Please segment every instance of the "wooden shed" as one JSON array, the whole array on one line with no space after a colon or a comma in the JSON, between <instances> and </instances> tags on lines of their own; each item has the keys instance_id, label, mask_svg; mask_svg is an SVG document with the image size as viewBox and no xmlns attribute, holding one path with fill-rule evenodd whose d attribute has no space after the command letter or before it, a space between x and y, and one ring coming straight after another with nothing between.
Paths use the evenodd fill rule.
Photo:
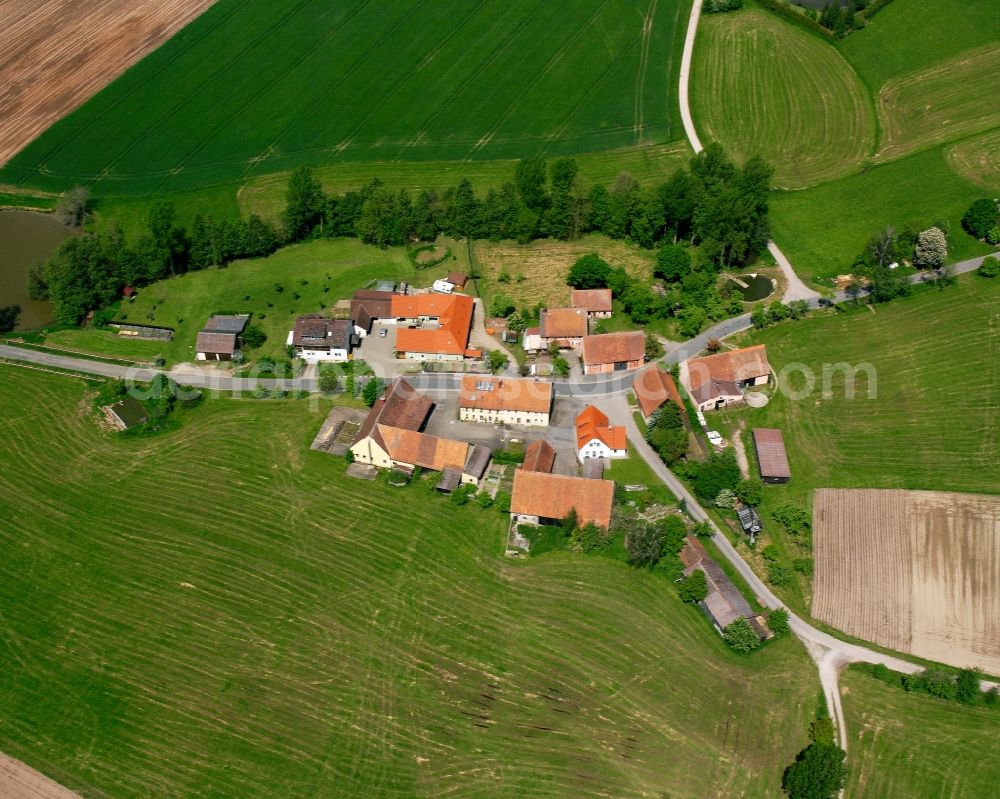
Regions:
<instances>
[{"instance_id":1,"label":"wooden shed","mask_svg":"<svg viewBox=\"0 0 1000 799\"><path fill-rule=\"evenodd\" d=\"M787 483L791 479L791 474L781 430L769 428L754 428L752 435L762 481L766 483Z\"/></svg>"}]
</instances>

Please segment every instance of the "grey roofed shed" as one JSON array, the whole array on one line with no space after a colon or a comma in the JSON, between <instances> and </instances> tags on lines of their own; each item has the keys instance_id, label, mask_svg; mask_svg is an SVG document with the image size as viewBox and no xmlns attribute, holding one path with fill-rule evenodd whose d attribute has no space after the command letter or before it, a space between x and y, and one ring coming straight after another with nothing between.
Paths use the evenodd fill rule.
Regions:
<instances>
[{"instance_id":1,"label":"grey roofed shed","mask_svg":"<svg viewBox=\"0 0 1000 799\"><path fill-rule=\"evenodd\" d=\"M479 480L483 477L492 455L492 450L488 447L478 444L474 444L470 446L470 451L463 472Z\"/></svg>"},{"instance_id":2,"label":"grey roofed shed","mask_svg":"<svg viewBox=\"0 0 1000 799\"><path fill-rule=\"evenodd\" d=\"M203 329L203 332L210 333L226 333L238 335L242 334L248 323L250 318L248 314L242 314L238 315L214 315L208 320Z\"/></svg>"}]
</instances>

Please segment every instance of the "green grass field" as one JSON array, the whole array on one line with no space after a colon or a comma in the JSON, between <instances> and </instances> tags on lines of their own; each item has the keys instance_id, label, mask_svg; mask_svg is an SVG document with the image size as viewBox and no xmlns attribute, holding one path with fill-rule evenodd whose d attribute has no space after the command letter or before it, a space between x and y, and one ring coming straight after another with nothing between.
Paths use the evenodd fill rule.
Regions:
<instances>
[{"instance_id":1,"label":"green grass field","mask_svg":"<svg viewBox=\"0 0 1000 799\"><path fill-rule=\"evenodd\" d=\"M942 799L980 799L996 794L996 776L1000 769L1000 752L995 745L1000 729L1000 710L982 707L972 708L923 695L909 694L849 668L841 679L846 724L851 736L848 761L849 773L846 794L867 799Z\"/></svg>"},{"instance_id":2,"label":"green grass field","mask_svg":"<svg viewBox=\"0 0 1000 799\"><path fill-rule=\"evenodd\" d=\"M23 150L0 173L0 181L57 190L86 180L99 196L163 194L237 181L310 163L318 166L347 162L511 159L534 154L570 154L675 141L680 135L679 111L674 100L688 0L661 3L654 0L492 1L459 8L441 0L406 0L389 7L360 0L335 5L316 0L282 4L221 0L185 29Z\"/></svg>"},{"instance_id":3,"label":"green grass field","mask_svg":"<svg viewBox=\"0 0 1000 799\"><path fill-rule=\"evenodd\" d=\"M430 285L434 279L453 269L468 271L465 248L453 245L454 259L428 269L416 270L403 247L381 249L350 239L314 241L283 248L270 257L235 262L229 266L187 273L146 286L132 302L122 303L117 320L175 328L172 342L122 341L116 333L91 328L59 330L45 337L48 345L122 357L148 358L160 355L170 362L193 361L196 335L210 315L217 312L252 312L254 322L269 335L263 347L247 354L285 357L285 339L297 314L329 312L337 300L350 297L353 291L378 278L405 280L416 286Z\"/></svg>"},{"instance_id":4,"label":"green grass field","mask_svg":"<svg viewBox=\"0 0 1000 799\"><path fill-rule=\"evenodd\" d=\"M924 0L894 0L871 20L865 28L837 41L836 46L853 66L874 95L889 80L911 72L928 68L968 50L1000 40L1000 19L993 0L937 0L931 4Z\"/></svg>"},{"instance_id":5,"label":"green grass field","mask_svg":"<svg viewBox=\"0 0 1000 799\"><path fill-rule=\"evenodd\" d=\"M747 342L766 344L770 363L777 373L787 370L787 379L796 392L806 387L802 366L815 376L815 389L800 398L775 390L767 407L722 412L721 420L731 425L744 420L746 446L751 460L755 456L749 434L753 427L776 427L782 430L793 476L789 485L766 486L761 510L766 533L761 544L776 543L788 561L811 554L809 543L786 535L769 513L786 499L810 509L814 488L893 488L996 493L1000 484L1000 443L992 433L1000 422L1000 338L997 333L1000 284L971 273L946 290L926 289L908 299L845 313L832 312L747 335ZM803 577L780 593L801 612L808 612L810 581ZM828 368L829 396L824 396L824 367L835 363L859 367L854 399L848 398L843 370ZM867 364L873 370L876 397L868 398ZM756 565L766 574L765 564L759 559Z\"/></svg>"},{"instance_id":6,"label":"green grass field","mask_svg":"<svg viewBox=\"0 0 1000 799\"><path fill-rule=\"evenodd\" d=\"M945 160L945 148L938 147L803 191L774 194L771 201L770 212L774 238L789 257L800 277L808 282L815 277L826 279L850 272L852 262L875 233L891 223L898 228L911 222L928 226L941 218L950 225L949 261L957 261L990 252L992 248L972 238L962 229L960 220L970 204L983 194L983 189L958 176Z\"/></svg>"},{"instance_id":7,"label":"green grass field","mask_svg":"<svg viewBox=\"0 0 1000 799\"><path fill-rule=\"evenodd\" d=\"M681 604L669 582L610 558L556 553L517 563L503 557L505 518L494 510L457 506L417 485L401 489L345 478L343 460L307 448L327 409L302 401L211 399L181 416L181 428L152 438L123 438L99 432L79 381L0 364L0 414L5 432L0 464L0 750L22 759L87 797L425 797L449 795L468 797L774 797L782 770L802 746L819 691L814 668L795 639L782 640L747 659L731 653L698 610Z\"/></svg>"},{"instance_id":8,"label":"green grass field","mask_svg":"<svg viewBox=\"0 0 1000 799\"><path fill-rule=\"evenodd\" d=\"M708 15L700 21L691 86L692 112L702 139L721 141L738 161L759 154L776 166L775 185L785 188L802 188L856 171L874 148L875 130L871 100L865 87L838 51L820 38L787 23L770 12L752 8L740 12Z\"/></svg>"}]
</instances>

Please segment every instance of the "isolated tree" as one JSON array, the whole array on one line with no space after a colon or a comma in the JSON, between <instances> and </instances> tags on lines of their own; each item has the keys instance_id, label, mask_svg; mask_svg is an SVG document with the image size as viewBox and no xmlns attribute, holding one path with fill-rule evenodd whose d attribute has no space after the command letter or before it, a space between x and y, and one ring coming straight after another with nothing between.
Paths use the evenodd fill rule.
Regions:
<instances>
[{"instance_id":1,"label":"isolated tree","mask_svg":"<svg viewBox=\"0 0 1000 799\"><path fill-rule=\"evenodd\" d=\"M972 204L963 216L962 225L971 235L978 239L986 238L989 231L1000 222L1000 210L996 201L992 199L979 199Z\"/></svg>"},{"instance_id":2,"label":"isolated tree","mask_svg":"<svg viewBox=\"0 0 1000 799\"><path fill-rule=\"evenodd\" d=\"M982 670L977 668L967 668L959 671L956 681L956 697L958 701L967 704L971 704L975 703L981 693L980 686L980 682L983 676Z\"/></svg>"},{"instance_id":3,"label":"isolated tree","mask_svg":"<svg viewBox=\"0 0 1000 799\"><path fill-rule=\"evenodd\" d=\"M520 312L513 312L507 318L507 330L518 335L526 329L527 325L523 316Z\"/></svg>"},{"instance_id":4,"label":"isolated tree","mask_svg":"<svg viewBox=\"0 0 1000 799\"><path fill-rule=\"evenodd\" d=\"M845 752L835 745L814 742L799 754L795 762L787 768L783 776L782 787L790 799L830 799L842 789L846 779Z\"/></svg>"},{"instance_id":5,"label":"isolated tree","mask_svg":"<svg viewBox=\"0 0 1000 799\"><path fill-rule=\"evenodd\" d=\"M611 271L610 265L596 253L590 253L577 260L570 269L567 278L567 282L572 288L583 289L601 288L608 286L608 278Z\"/></svg>"},{"instance_id":6,"label":"isolated tree","mask_svg":"<svg viewBox=\"0 0 1000 799\"><path fill-rule=\"evenodd\" d=\"M248 349L256 349L263 345L267 339L267 335L262 328L254 324L249 324L242 333L242 339L244 346Z\"/></svg>"},{"instance_id":7,"label":"isolated tree","mask_svg":"<svg viewBox=\"0 0 1000 799\"><path fill-rule=\"evenodd\" d=\"M489 351L488 356L491 372L495 374L505 368L509 361L508 357L500 350L495 349Z\"/></svg>"},{"instance_id":8,"label":"isolated tree","mask_svg":"<svg viewBox=\"0 0 1000 799\"><path fill-rule=\"evenodd\" d=\"M758 648L761 643L760 637L750 625L746 618L741 617L729 624L723 631L724 641L736 652L749 652Z\"/></svg>"},{"instance_id":9,"label":"isolated tree","mask_svg":"<svg viewBox=\"0 0 1000 799\"><path fill-rule=\"evenodd\" d=\"M339 390L339 375L333 371L325 370L319 374L318 385L321 391L325 393L333 393Z\"/></svg>"},{"instance_id":10,"label":"isolated tree","mask_svg":"<svg viewBox=\"0 0 1000 799\"><path fill-rule=\"evenodd\" d=\"M939 227L932 227L919 234L914 250L914 263L923 267L936 268L942 266L947 256L947 240L944 232Z\"/></svg>"},{"instance_id":11,"label":"isolated tree","mask_svg":"<svg viewBox=\"0 0 1000 799\"><path fill-rule=\"evenodd\" d=\"M704 572L699 569L695 569L691 574L679 583L678 588L679 595L682 601L694 604L698 603L705 599L708 593L707 584Z\"/></svg>"},{"instance_id":12,"label":"isolated tree","mask_svg":"<svg viewBox=\"0 0 1000 799\"><path fill-rule=\"evenodd\" d=\"M370 377L365 383L362 392L362 399L367 407L372 407L382 394L383 387L383 383L381 379L374 377Z\"/></svg>"},{"instance_id":13,"label":"isolated tree","mask_svg":"<svg viewBox=\"0 0 1000 799\"><path fill-rule=\"evenodd\" d=\"M507 295L498 293L494 295L491 301L490 310L491 315L495 317L507 317L514 312L516 307L513 300Z\"/></svg>"},{"instance_id":14,"label":"isolated tree","mask_svg":"<svg viewBox=\"0 0 1000 799\"><path fill-rule=\"evenodd\" d=\"M789 612L783 608L779 608L770 612L767 617L767 626L775 636L780 636L789 630Z\"/></svg>"},{"instance_id":15,"label":"isolated tree","mask_svg":"<svg viewBox=\"0 0 1000 799\"><path fill-rule=\"evenodd\" d=\"M884 268L897 260L896 237L895 228L891 225L873 236L868 245L867 252L873 263Z\"/></svg>"},{"instance_id":16,"label":"isolated tree","mask_svg":"<svg viewBox=\"0 0 1000 799\"><path fill-rule=\"evenodd\" d=\"M655 334L646 333L645 338L645 358L650 361L656 360L664 355L664 349L661 340Z\"/></svg>"},{"instance_id":17,"label":"isolated tree","mask_svg":"<svg viewBox=\"0 0 1000 799\"><path fill-rule=\"evenodd\" d=\"M635 520L626 533L624 542L628 555L628 561L634 565L650 565L655 563L663 556L666 533L659 525L640 520Z\"/></svg>"},{"instance_id":18,"label":"isolated tree","mask_svg":"<svg viewBox=\"0 0 1000 799\"><path fill-rule=\"evenodd\" d=\"M80 228L89 218L91 201L89 188L81 186L74 186L62 194L56 208L56 214L62 223L73 228Z\"/></svg>"}]
</instances>

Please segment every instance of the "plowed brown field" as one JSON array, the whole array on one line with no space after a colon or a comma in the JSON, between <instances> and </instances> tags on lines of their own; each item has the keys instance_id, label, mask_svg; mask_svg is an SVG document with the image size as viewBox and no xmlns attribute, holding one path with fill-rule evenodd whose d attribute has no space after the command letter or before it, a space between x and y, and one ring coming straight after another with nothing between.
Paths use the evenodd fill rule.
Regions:
<instances>
[{"instance_id":1,"label":"plowed brown field","mask_svg":"<svg viewBox=\"0 0 1000 799\"><path fill-rule=\"evenodd\" d=\"M19 760L0 753L0 796L4 799L80 799L79 795L54 782Z\"/></svg>"},{"instance_id":2,"label":"plowed brown field","mask_svg":"<svg viewBox=\"0 0 1000 799\"><path fill-rule=\"evenodd\" d=\"M816 492L813 523L816 566L812 615L848 633L897 650L958 667L979 666L992 675L1000 673L1000 496L901 490L844 490L822 489Z\"/></svg>"},{"instance_id":3,"label":"plowed brown field","mask_svg":"<svg viewBox=\"0 0 1000 799\"><path fill-rule=\"evenodd\" d=\"M0 0L0 166L53 123L80 105L133 64L158 46L211 5L213 0Z\"/></svg>"}]
</instances>

